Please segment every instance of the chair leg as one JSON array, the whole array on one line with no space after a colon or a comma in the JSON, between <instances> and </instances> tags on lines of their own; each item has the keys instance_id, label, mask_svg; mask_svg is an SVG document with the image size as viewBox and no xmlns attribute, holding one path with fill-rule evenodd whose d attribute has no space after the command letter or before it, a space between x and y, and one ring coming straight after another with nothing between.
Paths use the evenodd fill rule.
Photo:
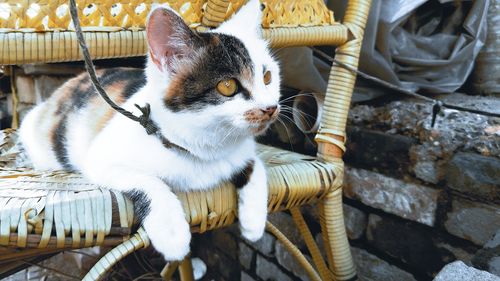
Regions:
<instances>
[{"instance_id":1,"label":"chair leg","mask_svg":"<svg viewBox=\"0 0 500 281\"><path fill-rule=\"evenodd\" d=\"M353 262L345 229L342 205L342 189L339 188L330 193L325 197L323 202L319 205L320 211L320 221L324 240L328 258L329 266L333 273L336 280L352 280L356 278L356 270Z\"/></svg>"},{"instance_id":2,"label":"chair leg","mask_svg":"<svg viewBox=\"0 0 500 281\"><path fill-rule=\"evenodd\" d=\"M137 233L128 240L117 246L110 251L99 260L91 269L85 276L82 280L85 281L93 281L100 280L117 262L121 260L128 255L137 250L148 247L150 244L149 238L142 228L139 228Z\"/></svg>"},{"instance_id":3,"label":"chair leg","mask_svg":"<svg viewBox=\"0 0 500 281\"><path fill-rule=\"evenodd\" d=\"M179 270L180 280L183 281L194 281L193 269L191 261L192 260L188 257L181 262L179 266Z\"/></svg>"}]
</instances>

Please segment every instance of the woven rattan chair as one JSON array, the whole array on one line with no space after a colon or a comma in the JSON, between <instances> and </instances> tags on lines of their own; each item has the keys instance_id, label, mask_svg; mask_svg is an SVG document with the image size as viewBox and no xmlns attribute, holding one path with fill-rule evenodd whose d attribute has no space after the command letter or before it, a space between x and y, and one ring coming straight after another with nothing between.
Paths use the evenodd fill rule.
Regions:
<instances>
[{"instance_id":1,"label":"woven rattan chair","mask_svg":"<svg viewBox=\"0 0 500 281\"><path fill-rule=\"evenodd\" d=\"M0 168L0 277L19 269L25 259L40 258L65 250L99 245L116 246L101 259L86 276L85 280L98 280L114 264L128 254L149 244L147 236L142 230L132 234L134 218L132 205L122 194L89 184L78 175L65 172L39 172L22 169ZM350 280L356 276L345 231L342 211L343 153L345 149L345 125L356 75L343 68L332 66L320 128L317 133L318 151L316 158L261 145L259 154L268 166L269 184L269 212L290 210L313 258L314 268L274 225L268 224L267 230L277 236L307 270L312 280ZM335 59L356 68L363 34L371 0L350 0L342 23L334 21L333 14L325 6L322 0L301 1L291 0L266 0L263 21L264 35L274 47L325 45L337 45ZM0 6L0 65L12 65L82 60L65 0L41 1L26 1L8 0ZM87 43L94 59L139 56L146 54L144 22L153 0L78 0L81 20ZM235 219L237 202L235 188L229 184L204 192L179 193L193 232L202 232L232 224ZM242 5L242 0L208 0L169 1L170 5L177 10L192 27L200 30L217 26ZM300 211L300 205L315 204L319 209L322 232L328 261L324 261ZM190 262L183 262L179 265L182 280L191 280ZM167 277L172 274L177 262L165 268L162 274ZM4 131L6 143L16 136L15 131ZM0 162L14 155L2 155ZM1 11L8 7L9 12L6 17Z\"/></svg>"}]
</instances>

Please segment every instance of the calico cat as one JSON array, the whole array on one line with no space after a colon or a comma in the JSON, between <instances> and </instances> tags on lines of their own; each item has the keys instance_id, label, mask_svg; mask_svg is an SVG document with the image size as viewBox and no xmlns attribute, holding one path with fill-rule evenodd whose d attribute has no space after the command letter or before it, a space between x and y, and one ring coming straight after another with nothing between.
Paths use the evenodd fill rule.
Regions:
<instances>
[{"instance_id":1,"label":"calico cat","mask_svg":"<svg viewBox=\"0 0 500 281\"><path fill-rule=\"evenodd\" d=\"M261 12L259 0L251 0L235 15L216 29L205 33L196 33L189 28L175 11L163 6L153 9L149 16L146 31L149 48L148 60L144 71L125 68L100 70L98 75L110 98L139 117L140 113L134 105L151 104L151 119L159 126L161 134L176 147L166 147L159 138L147 134L141 125L122 116L112 109L96 93L86 73L64 83L48 100L34 108L26 117L21 126L20 135L27 151L37 169L66 169L79 171L93 183L124 192L134 201L136 212L154 247L168 260L180 260L188 253L191 233L180 202L172 191L206 190L218 186L221 182L232 181L238 189L239 204L238 211L241 233L248 240L255 241L263 235L267 212L267 186L266 173L262 162L256 157L254 136L262 134L277 117L279 110L280 73L278 64L272 57L260 31Z\"/></svg>"}]
</instances>

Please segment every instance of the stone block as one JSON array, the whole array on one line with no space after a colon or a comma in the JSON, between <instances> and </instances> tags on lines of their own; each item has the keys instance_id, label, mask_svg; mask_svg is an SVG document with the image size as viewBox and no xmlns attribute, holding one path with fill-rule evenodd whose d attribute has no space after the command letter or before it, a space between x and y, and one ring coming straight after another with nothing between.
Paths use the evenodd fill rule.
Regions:
<instances>
[{"instance_id":1,"label":"stone block","mask_svg":"<svg viewBox=\"0 0 500 281\"><path fill-rule=\"evenodd\" d=\"M444 267L435 278L434 281L472 281L470 280L479 281L499 281L500 278L485 271L482 271L466 265L461 261L456 261L449 264Z\"/></svg>"},{"instance_id":2,"label":"stone block","mask_svg":"<svg viewBox=\"0 0 500 281\"><path fill-rule=\"evenodd\" d=\"M270 257L274 256L274 246L276 242L276 238L272 235L266 232L265 232L262 238L255 242L250 242L250 245L255 248L258 252L268 257Z\"/></svg>"},{"instance_id":3,"label":"stone block","mask_svg":"<svg viewBox=\"0 0 500 281\"><path fill-rule=\"evenodd\" d=\"M36 102L37 104L42 102L49 98L55 90L68 80L68 77L62 77L54 76L43 75L35 77L34 82L34 90L35 90L34 94L36 98Z\"/></svg>"},{"instance_id":4,"label":"stone block","mask_svg":"<svg viewBox=\"0 0 500 281\"><path fill-rule=\"evenodd\" d=\"M291 281L293 280L290 276L285 273L275 264L268 260L264 257L260 255L257 255L256 262L256 272L257 274L262 280L267 281L273 281L277 280L282 281Z\"/></svg>"},{"instance_id":5,"label":"stone block","mask_svg":"<svg viewBox=\"0 0 500 281\"><path fill-rule=\"evenodd\" d=\"M242 242L239 242L239 259L240 263L245 269L249 270L251 269L255 254L254 250Z\"/></svg>"},{"instance_id":6,"label":"stone block","mask_svg":"<svg viewBox=\"0 0 500 281\"><path fill-rule=\"evenodd\" d=\"M441 146L437 146L430 142L426 142L421 145L414 145L410 150L410 158L412 163L411 170L415 175L419 179L431 183L436 184L444 178L445 170L445 165L446 161L441 158L446 157Z\"/></svg>"},{"instance_id":7,"label":"stone block","mask_svg":"<svg viewBox=\"0 0 500 281\"><path fill-rule=\"evenodd\" d=\"M449 163L446 175L447 185L453 190L467 195L473 197L500 202L500 159L493 157L486 157L481 155L470 153L456 153Z\"/></svg>"},{"instance_id":8,"label":"stone block","mask_svg":"<svg viewBox=\"0 0 500 281\"><path fill-rule=\"evenodd\" d=\"M494 237L489 241L485 244L485 248L493 248L499 246L500 246L500 228L496 233Z\"/></svg>"},{"instance_id":9,"label":"stone block","mask_svg":"<svg viewBox=\"0 0 500 281\"><path fill-rule=\"evenodd\" d=\"M358 239L362 237L365 231L367 223L367 215L362 211L356 208L346 204L343 204L344 219L348 238L354 240Z\"/></svg>"},{"instance_id":10,"label":"stone block","mask_svg":"<svg viewBox=\"0 0 500 281\"><path fill-rule=\"evenodd\" d=\"M241 267L238 261L229 257L223 253L219 251L212 251L208 252L205 252L201 257L207 264L208 269L212 272L216 272L220 275L227 280L238 280L240 277Z\"/></svg>"},{"instance_id":11,"label":"stone block","mask_svg":"<svg viewBox=\"0 0 500 281\"><path fill-rule=\"evenodd\" d=\"M362 237L365 231L367 222L367 217L366 213L359 209L347 204L343 204L343 211L344 219L346 230L347 235L349 239L354 240L358 239ZM305 219L308 222L312 220L319 224L320 221L318 208L316 206L306 205L302 207L302 209Z\"/></svg>"},{"instance_id":12,"label":"stone block","mask_svg":"<svg viewBox=\"0 0 500 281\"><path fill-rule=\"evenodd\" d=\"M300 264L281 243L277 242L275 248L275 252L276 258L279 264L292 273L301 280L306 281L310 280L309 276L302 266ZM312 260L313 259L306 255L305 256L313 265Z\"/></svg>"},{"instance_id":13,"label":"stone block","mask_svg":"<svg viewBox=\"0 0 500 281\"><path fill-rule=\"evenodd\" d=\"M352 199L358 200L367 205L401 217L407 219L415 221L429 226L433 226L435 222L435 217L438 204L438 199L440 195L440 191L426 186L410 183L397 179L388 177L378 173L356 168L346 168L344 195Z\"/></svg>"},{"instance_id":14,"label":"stone block","mask_svg":"<svg viewBox=\"0 0 500 281\"><path fill-rule=\"evenodd\" d=\"M243 281L255 281L255 279L245 272L243 271L241 272L241 276L240 280Z\"/></svg>"},{"instance_id":15,"label":"stone block","mask_svg":"<svg viewBox=\"0 0 500 281\"><path fill-rule=\"evenodd\" d=\"M465 247L454 244L454 245L447 243L446 239L441 239L441 241L435 241L436 247L440 250L442 258L441 259L446 263L448 263L456 260L460 260L468 265L472 265L472 260L477 249L476 247Z\"/></svg>"},{"instance_id":16,"label":"stone block","mask_svg":"<svg viewBox=\"0 0 500 281\"><path fill-rule=\"evenodd\" d=\"M500 228L494 237L489 241L485 244L484 248L478 251L472 260L472 263L476 268L488 271L489 272L500 277Z\"/></svg>"},{"instance_id":17,"label":"stone block","mask_svg":"<svg viewBox=\"0 0 500 281\"><path fill-rule=\"evenodd\" d=\"M360 280L381 281L411 281L416 280L413 275L395 266L390 264L374 255L362 249L351 247L351 251L353 259L356 265L357 269L358 276Z\"/></svg>"},{"instance_id":18,"label":"stone block","mask_svg":"<svg viewBox=\"0 0 500 281\"><path fill-rule=\"evenodd\" d=\"M415 223L399 220L389 217L382 217L374 214L370 214L368 219L367 234L367 242L376 249L402 261L420 272L425 273L430 276L435 273L445 265L449 258L448 252L443 258L443 251L435 245L434 234L426 228Z\"/></svg>"},{"instance_id":19,"label":"stone block","mask_svg":"<svg viewBox=\"0 0 500 281\"><path fill-rule=\"evenodd\" d=\"M226 229L220 229L213 231L212 236L213 242L216 247L230 257L234 259L238 258L238 245L235 237L229 233Z\"/></svg>"},{"instance_id":20,"label":"stone block","mask_svg":"<svg viewBox=\"0 0 500 281\"><path fill-rule=\"evenodd\" d=\"M491 239L492 239L500 227L500 208L497 206L492 206L462 199L456 199L452 201L452 210L447 215L447 219L444 224L447 231L454 235L470 241L478 245L483 245Z\"/></svg>"},{"instance_id":21,"label":"stone block","mask_svg":"<svg viewBox=\"0 0 500 281\"><path fill-rule=\"evenodd\" d=\"M478 251L472 260L472 264L477 268L487 271L495 275L500 277L500 245L492 248L484 248Z\"/></svg>"},{"instance_id":22,"label":"stone block","mask_svg":"<svg viewBox=\"0 0 500 281\"><path fill-rule=\"evenodd\" d=\"M17 95L19 103L36 104L35 86L34 79L32 76L17 75L15 78L15 81L17 89Z\"/></svg>"},{"instance_id":23,"label":"stone block","mask_svg":"<svg viewBox=\"0 0 500 281\"><path fill-rule=\"evenodd\" d=\"M362 128L355 126L350 126L347 131L349 142L347 142L347 150L345 158L347 163L359 167L375 167L378 169L385 169L394 171L404 172L409 165L410 161L408 152L411 146L415 144L416 140L407 136L391 134Z\"/></svg>"},{"instance_id":24,"label":"stone block","mask_svg":"<svg viewBox=\"0 0 500 281\"><path fill-rule=\"evenodd\" d=\"M294 244L298 247L301 248L305 247L305 243L290 214L283 212L279 212L275 213L269 214L268 218L270 222L274 225Z\"/></svg>"}]
</instances>

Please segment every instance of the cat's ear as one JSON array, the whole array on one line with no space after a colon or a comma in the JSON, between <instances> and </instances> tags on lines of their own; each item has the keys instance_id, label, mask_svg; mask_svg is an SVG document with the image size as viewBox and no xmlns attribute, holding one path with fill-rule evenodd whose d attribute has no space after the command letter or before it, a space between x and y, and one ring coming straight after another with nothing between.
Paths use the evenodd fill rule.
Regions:
<instances>
[{"instance_id":1,"label":"cat's ear","mask_svg":"<svg viewBox=\"0 0 500 281\"><path fill-rule=\"evenodd\" d=\"M148 18L146 29L147 39L151 59L162 72L167 66L168 70L172 68L174 63L186 57L189 57L194 51L195 42L198 38L190 28L186 25L181 17L173 10L164 6L159 6L153 9Z\"/></svg>"},{"instance_id":2,"label":"cat's ear","mask_svg":"<svg viewBox=\"0 0 500 281\"><path fill-rule=\"evenodd\" d=\"M261 9L261 5L259 0L249 0L246 4L241 7L231 18L220 25L216 30L217 31L222 33L237 34L248 35L249 32L260 36L261 32L262 13Z\"/></svg>"}]
</instances>

